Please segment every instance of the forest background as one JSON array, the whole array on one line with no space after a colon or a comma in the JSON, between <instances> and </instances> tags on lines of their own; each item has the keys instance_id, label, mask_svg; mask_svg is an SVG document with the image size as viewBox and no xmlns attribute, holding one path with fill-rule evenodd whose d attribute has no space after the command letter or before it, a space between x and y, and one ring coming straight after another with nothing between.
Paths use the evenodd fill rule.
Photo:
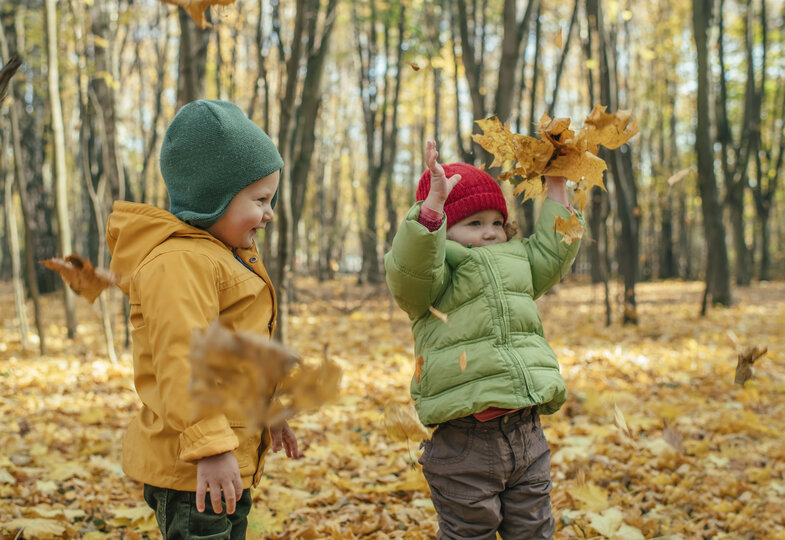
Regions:
<instances>
[{"instance_id":1,"label":"forest background","mask_svg":"<svg viewBox=\"0 0 785 540\"><path fill-rule=\"evenodd\" d=\"M489 168L494 159L471 140L478 120L495 114L515 132L534 136L541 115L570 117L576 129L597 102L612 112L629 108L642 130L619 150L605 151L607 191L595 188L586 207L587 227L580 252L564 290L592 306L585 318L572 320L566 310L559 324L633 345L663 327L704 315L707 328L694 330L708 362L723 361L766 338L774 361L772 411L782 406L781 351L771 328L782 328L785 227L782 176L785 141L785 2L778 0L615 1L481 0L399 1L355 0L239 1L207 9L204 30L182 9L153 0L3 0L0 10L0 60L5 66L16 54L22 61L0 106L0 280L8 285L2 290L4 406L19 405L14 393L21 368L50 372L55 364L76 350L127 382L127 304L116 289L103 294L92 311L38 261L77 252L103 268L109 263L102 231L113 200L124 199L166 207L168 201L158 167L158 153L165 127L182 104L202 97L234 101L275 139L286 162L275 222L258 239L281 299L280 339L297 347L317 319L319 301L350 321L376 316L391 320L385 340L406 342L405 322L396 318L384 292L381 258L414 195L426 139L436 139L444 161L465 161ZM532 229L539 201L519 202L503 184L523 236ZM28 480L23 463L0 462L0 483L18 489ZM405 403L413 359L384 392ZM31 437L29 422L4 427L9 449ZM782 497L782 471L771 473L772 483L774 496ZM718 392L753 401L747 386ZM47 519L45 515L28 516L14 497L16 519ZM671 334L659 330L658 345L677 347ZM668 427L660 421L639 424L640 433ZM655 307L645 310L640 291L648 291ZM739 320L761 320L744 335ZM777 438L782 429L769 425L761 436ZM583 530L567 515L563 530ZM625 365L629 351L607 356ZM381 345L405 356L406 345ZM587 343L587 358L603 357ZM726 518L717 531L734 531ZM346 493L368 493L336 483ZM711 305L726 309L712 319ZM586 513L607 508L582 506Z\"/></svg>"}]
</instances>

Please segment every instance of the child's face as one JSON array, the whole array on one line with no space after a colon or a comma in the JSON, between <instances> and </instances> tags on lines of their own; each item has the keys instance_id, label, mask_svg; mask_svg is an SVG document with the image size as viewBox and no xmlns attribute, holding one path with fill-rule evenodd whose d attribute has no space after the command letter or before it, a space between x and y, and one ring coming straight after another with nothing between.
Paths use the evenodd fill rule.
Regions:
<instances>
[{"instance_id":1,"label":"child's face","mask_svg":"<svg viewBox=\"0 0 785 540\"><path fill-rule=\"evenodd\" d=\"M267 223L273 219L274 215L271 202L279 183L279 170L245 187L235 195L226 211L212 226L207 229L209 233L233 248L249 248L253 243L257 229L263 229Z\"/></svg>"},{"instance_id":2,"label":"child's face","mask_svg":"<svg viewBox=\"0 0 785 540\"><path fill-rule=\"evenodd\" d=\"M452 225L446 232L447 239L455 241L465 246L472 245L470 246L477 247L501 243L507 240L503 225L504 219L502 213L497 210L484 210L473 214Z\"/></svg>"}]
</instances>

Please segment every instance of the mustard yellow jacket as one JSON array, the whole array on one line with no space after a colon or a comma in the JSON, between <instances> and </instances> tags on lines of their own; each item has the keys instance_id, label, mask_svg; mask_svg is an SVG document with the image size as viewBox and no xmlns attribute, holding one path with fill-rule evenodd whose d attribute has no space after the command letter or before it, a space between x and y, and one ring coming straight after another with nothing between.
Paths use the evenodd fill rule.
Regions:
<instances>
[{"instance_id":1,"label":"mustard yellow jacket","mask_svg":"<svg viewBox=\"0 0 785 540\"><path fill-rule=\"evenodd\" d=\"M238 396L238 406L219 415L194 419L189 389L190 376L189 347L192 330L204 328L217 318L230 329L271 336L276 318L276 300L273 287L256 248L233 250L204 230L186 224L169 212L149 205L116 201L107 223L107 241L112 256L111 270L122 275L121 289L130 299L130 319L132 328L135 387L143 405L129 426L123 440L123 469L132 479L156 486L185 491L196 491L196 460L232 450L238 461L244 489L256 483L261 473L264 454L269 446L269 431L250 430L244 427L239 400L254 399L254 396Z\"/></svg>"}]
</instances>

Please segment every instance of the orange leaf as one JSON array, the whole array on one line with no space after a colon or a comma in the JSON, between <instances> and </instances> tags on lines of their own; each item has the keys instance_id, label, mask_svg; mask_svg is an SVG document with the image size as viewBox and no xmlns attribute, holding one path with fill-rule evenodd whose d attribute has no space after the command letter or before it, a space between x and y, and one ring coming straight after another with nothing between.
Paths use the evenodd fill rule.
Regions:
<instances>
[{"instance_id":1,"label":"orange leaf","mask_svg":"<svg viewBox=\"0 0 785 540\"><path fill-rule=\"evenodd\" d=\"M466 353L464 350L459 357L459 361L460 367L462 372L466 370L467 360Z\"/></svg>"},{"instance_id":2,"label":"orange leaf","mask_svg":"<svg viewBox=\"0 0 785 540\"><path fill-rule=\"evenodd\" d=\"M422 370L422 368L424 364L424 359L422 356L418 356L416 363L414 376L417 382L419 383L421 378Z\"/></svg>"},{"instance_id":3,"label":"orange leaf","mask_svg":"<svg viewBox=\"0 0 785 540\"><path fill-rule=\"evenodd\" d=\"M224 6L233 4L236 0L161 0L162 2L181 7L190 15L200 28L204 29L211 26L205 16L205 11L211 6L221 5Z\"/></svg>"},{"instance_id":4,"label":"orange leaf","mask_svg":"<svg viewBox=\"0 0 785 540\"><path fill-rule=\"evenodd\" d=\"M408 62L413 71L418 71L421 69L419 65L413 62Z\"/></svg>"},{"instance_id":5,"label":"orange leaf","mask_svg":"<svg viewBox=\"0 0 785 540\"><path fill-rule=\"evenodd\" d=\"M87 260L74 253L64 258L55 258L39 261L45 267L58 273L71 288L75 292L93 303L103 290L119 283L119 276L107 270L97 269Z\"/></svg>"},{"instance_id":6,"label":"orange leaf","mask_svg":"<svg viewBox=\"0 0 785 540\"><path fill-rule=\"evenodd\" d=\"M738 354L738 359L734 382L736 384L743 385L748 379L752 377L752 365L756 360L766 354L768 350L766 346L761 348L756 346Z\"/></svg>"}]
</instances>

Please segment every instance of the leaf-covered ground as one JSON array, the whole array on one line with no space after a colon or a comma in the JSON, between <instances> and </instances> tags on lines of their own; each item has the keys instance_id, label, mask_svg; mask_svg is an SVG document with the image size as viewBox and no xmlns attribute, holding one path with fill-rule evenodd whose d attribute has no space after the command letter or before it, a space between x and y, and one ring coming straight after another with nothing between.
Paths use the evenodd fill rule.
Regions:
<instances>
[{"instance_id":1,"label":"leaf-covered ground","mask_svg":"<svg viewBox=\"0 0 785 540\"><path fill-rule=\"evenodd\" d=\"M559 538L785 538L785 283L766 283L735 291L735 306L711 310L705 318L697 316L703 286L698 283L666 282L638 286L640 326L604 326L602 288L568 283L538 301L548 336L557 353L571 393L565 408L543 421L553 452L553 501ZM418 445L392 442L385 434L383 408L390 401L408 403L408 382L414 369L407 319L386 296L355 287L349 278L324 285L302 279L292 322L293 346L314 359L328 354L344 367L343 393L335 404L292 422L306 450L304 459L293 461L276 454L267 460L264 481L254 490L255 508L250 518L249 538L435 538L435 516L417 463ZM0 284L0 475L0 537L5 538L159 538L151 512L144 506L140 487L123 476L119 466L122 430L137 407L129 353L124 353L118 365L109 364L104 354L96 309L79 299L81 323L76 340L66 340L58 295L45 299L51 351L47 358L20 351L10 285ZM754 378L743 387L733 384L737 353L756 345L768 347L768 353L754 364ZM118 322L118 346L123 332Z\"/></svg>"}]
</instances>

